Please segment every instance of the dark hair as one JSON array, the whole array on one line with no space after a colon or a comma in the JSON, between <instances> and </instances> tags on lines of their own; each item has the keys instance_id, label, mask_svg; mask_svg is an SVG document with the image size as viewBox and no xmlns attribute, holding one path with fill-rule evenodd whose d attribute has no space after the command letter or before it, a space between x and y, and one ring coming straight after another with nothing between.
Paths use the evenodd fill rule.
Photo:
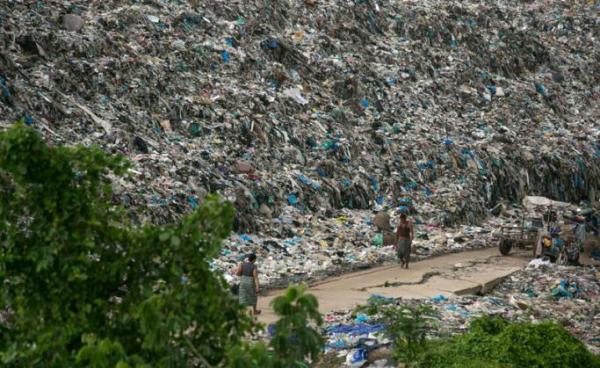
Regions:
<instances>
[{"instance_id":1,"label":"dark hair","mask_svg":"<svg viewBox=\"0 0 600 368\"><path fill-rule=\"evenodd\" d=\"M401 219L406 219L407 217L408 216L404 213L401 213L400 216Z\"/></svg>"},{"instance_id":2,"label":"dark hair","mask_svg":"<svg viewBox=\"0 0 600 368\"><path fill-rule=\"evenodd\" d=\"M257 258L255 254L251 253L253 254L249 254L248 257L247 257L250 262L254 262L256 259Z\"/></svg>"}]
</instances>

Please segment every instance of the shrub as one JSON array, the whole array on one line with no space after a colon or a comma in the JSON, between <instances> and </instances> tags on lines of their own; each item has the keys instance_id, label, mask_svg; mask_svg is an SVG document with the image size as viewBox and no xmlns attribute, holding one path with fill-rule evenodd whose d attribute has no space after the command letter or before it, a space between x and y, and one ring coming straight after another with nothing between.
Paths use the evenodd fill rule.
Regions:
<instances>
[{"instance_id":1,"label":"shrub","mask_svg":"<svg viewBox=\"0 0 600 368\"><path fill-rule=\"evenodd\" d=\"M519 368L524 367L537 367L541 368L550 367L584 367L589 368L600 367L600 358L589 352L581 342L571 335L562 326L555 323L547 322L537 324L529 323L510 323L497 318L483 317L472 322L472 327L469 333L446 340L440 340L429 342L427 351L416 359L419 367L460 367L471 366Z\"/></svg>"},{"instance_id":2,"label":"shrub","mask_svg":"<svg viewBox=\"0 0 600 368\"><path fill-rule=\"evenodd\" d=\"M318 303L314 295L306 294L304 287L290 286L285 293L272 301L273 310L281 318L274 324L274 335L270 341L269 348L263 343L245 345L232 351L230 357L230 367L241 368L278 368L305 367L304 363L307 359L315 362L320 355L324 340L315 328L322 324L322 318L318 311ZM268 350L269 354L265 355Z\"/></svg>"},{"instance_id":3,"label":"shrub","mask_svg":"<svg viewBox=\"0 0 600 368\"><path fill-rule=\"evenodd\" d=\"M429 306L425 305L417 306L406 306L386 308L382 309L382 322L387 325L387 333L392 340L395 351L394 357L406 363L414 362L426 349L426 334L434 325L433 317L434 313L433 309Z\"/></svg>"},{"instance_id":4,"label":"shrub","mask_svg":"<svg viewBox=\"0 0 600 368\"><path fill-rule=\"evenodd\" d=\"M303 361L307 355L312 361L317 358L320 352L324 342L322 337L314 328L307 328L310 322L314 322L319 327L322 323L322 318L318 311L318 304L317 300L313 295L305 294L305 289L301 287L289 287L285 294L274 299L272 303L274 312L281 318L275 324L275 334L271 341L271 345L279 361L283 363L283 366L289 366L293 364L297 361Z\"/></svg>"}]
</instances>

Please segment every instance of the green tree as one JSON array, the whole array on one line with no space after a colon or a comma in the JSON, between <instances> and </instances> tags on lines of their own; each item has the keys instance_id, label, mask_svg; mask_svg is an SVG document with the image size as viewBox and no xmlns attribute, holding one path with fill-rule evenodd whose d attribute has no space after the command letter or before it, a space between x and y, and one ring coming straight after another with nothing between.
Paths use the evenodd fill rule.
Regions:
<instances>
[{"instance_id":1,"label":"green tree","mask_svg":"<svg viewBox=\"0 0 600 368\"><path fill-rule=\"evenodd\" d=\"M256 331L257 326L228 293L225 280L210 270L208 261L218 255L222 241L231 231L234 212L231 205L210 195L196 211L172 225L132 227L122 209L113 205L109 175L124 175L130 165L122 157L105 155L99 148L71 147L49 147L36 132L20 123L0 134L0 278L3 282L0 294L0 311L8 311L8 320L0 323L0 364L5 367L175 367L231 365L228 361L236 356L235 351L243 355L253 354L259 363L270 359L265 346L244 344L243 338ZM315 301L306 296L297 303L314 306ZM292 349L293 357L313 354L314 346L304 354Z\"/></svg>"}]
</instances>

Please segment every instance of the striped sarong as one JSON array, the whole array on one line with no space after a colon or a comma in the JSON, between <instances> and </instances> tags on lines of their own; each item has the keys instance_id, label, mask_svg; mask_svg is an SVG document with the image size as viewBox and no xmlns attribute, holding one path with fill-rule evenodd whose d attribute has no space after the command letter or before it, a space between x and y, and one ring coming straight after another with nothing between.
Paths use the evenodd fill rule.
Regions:
<instances>
[{"instance_id":1,"label":"striped sarong","mask_svg":"<svg viewBox=\"0 0 600 368\"><path fill-rule=\"evenodd\" d=\"M238 298L239 296L239 303L243 305L252 306L256 306L257 302L256 288L254 278L249 276L241 276L240 280L239 291Z\"/></svg>"}]
</instances>

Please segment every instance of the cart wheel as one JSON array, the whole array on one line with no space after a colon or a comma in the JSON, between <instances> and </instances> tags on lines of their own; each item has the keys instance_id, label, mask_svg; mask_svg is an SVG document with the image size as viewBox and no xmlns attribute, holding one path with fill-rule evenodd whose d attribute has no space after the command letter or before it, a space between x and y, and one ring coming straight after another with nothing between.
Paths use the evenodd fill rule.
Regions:
<instances>
[{"instance_id":1,"label":"cart wheel","mask_svg":"<svg viewBox=\"0 0 600 368\"><path fill-rule=\"evenodd\" d=\"M510 252L513 245L513 242L509 239L501 239L500 243L499 244L499 249L502 255L508 255Z\"/></svg>"}]
</instances>

